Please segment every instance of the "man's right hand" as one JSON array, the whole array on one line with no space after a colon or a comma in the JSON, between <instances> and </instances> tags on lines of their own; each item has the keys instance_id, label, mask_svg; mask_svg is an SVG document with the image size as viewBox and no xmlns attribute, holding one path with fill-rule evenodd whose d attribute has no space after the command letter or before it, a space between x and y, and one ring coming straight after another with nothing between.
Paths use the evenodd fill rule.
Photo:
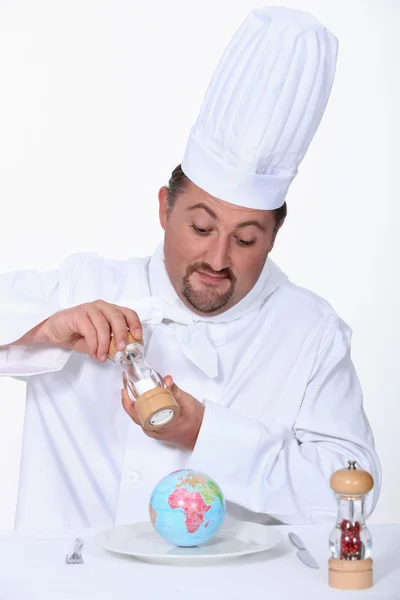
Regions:
<instances>
[{"instance_id":1,"label":"man's right hand","mask_svg":"<svg viewBox=\"0 0 400 600\"><path fill-rule=\"evenodd\" d=\"M137 313L131 309L108 303L102 300L95 301L83 304L57 312L25 335L15 343L47 343L60 345L73 349L77 352L86 354L104 363L107 358L112 332L118 350L125 349L128 336L128 328L133 337L138 340L142 340L142 327Z\"/></svg>"}]
</instances>

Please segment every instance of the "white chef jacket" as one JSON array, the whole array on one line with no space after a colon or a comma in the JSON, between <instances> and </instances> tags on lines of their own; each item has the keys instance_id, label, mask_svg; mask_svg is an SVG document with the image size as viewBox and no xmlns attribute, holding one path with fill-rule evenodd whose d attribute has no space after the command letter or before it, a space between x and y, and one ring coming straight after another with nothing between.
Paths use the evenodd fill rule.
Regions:
<instances>
[{"instance_id":1,"label":"white chef jacket","mask_svg":"<svg viewBox=\"0 0 400 600\"><path fill-rule=\"evenodd\" d=\"M151 257L114 261L92 253L80 253L69 256L57 270L46 272L30 270L13 272L0 276L0 373L27 381L27 396L15 527L19 529L104 527L149 519L148 504L153 487L165 475L181 467L202 470L217 481L226 497L228 515L258 522L312 523L336 516L336 502L328 481L333 471L348 465L346 460L356 460L359 467L371 471L376 484L367 501L367 516L372 512L379 496L381 473L369 424L363 409L362 394L350 354L351 331L325 300L293 284L269 257L252 291L238 304L217 317L197 316L184 306L176 294L165 270L162 243ZM128 416L121 405L122 369L111 361L102 363L70 350L53 345L7 346L57 311L97 299L133 308L142 320L147 360L163 376L171 374L178 386L202 402L206 410L196 445L192 452L148 437Z\"/></svg>"}]
</instances>

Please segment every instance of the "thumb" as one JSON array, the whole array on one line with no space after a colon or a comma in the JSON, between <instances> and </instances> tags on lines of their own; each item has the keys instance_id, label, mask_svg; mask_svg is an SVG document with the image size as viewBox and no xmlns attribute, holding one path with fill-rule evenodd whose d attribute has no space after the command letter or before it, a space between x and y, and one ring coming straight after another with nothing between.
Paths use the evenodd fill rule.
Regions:
<instances>
[{"instance_id":1,"label":"thumb","mask_svg":"<svg viewBox=\"0 0 400 600\"><path fill-rule=\"evenodd\" d=\"M168 376L164 377L164 382L167 388L172 394L177 401L179 401L182 393L180 389L178 387L174 382L171 376Z\"/></svg>"}]
</instances>

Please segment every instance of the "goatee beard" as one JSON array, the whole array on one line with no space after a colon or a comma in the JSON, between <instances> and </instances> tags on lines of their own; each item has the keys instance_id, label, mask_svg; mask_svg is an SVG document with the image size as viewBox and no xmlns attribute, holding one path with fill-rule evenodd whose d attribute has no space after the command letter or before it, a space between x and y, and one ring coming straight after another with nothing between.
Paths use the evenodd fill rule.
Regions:
<instances>
[{"instance_id":1,"label":"goatee beard","mask_svg":"<svg viewBox=\"0 0 400 600\"><path fill-rule=\"evenodd\" d=\"M200 262L189 265L182 281L182 294L190 305L197 311L206 314L214 313L224 307L232 297L236 286L236 278L229 268L216 272L206 263ZM217 274L228 278L230 282L230 286L226 292L220 293L216 290L212 284L208 286L205 284L202 288L197 290L192 287L190 280L190 276L196 271L200 271L206 273Z\"/></svg>"}]
</instances>

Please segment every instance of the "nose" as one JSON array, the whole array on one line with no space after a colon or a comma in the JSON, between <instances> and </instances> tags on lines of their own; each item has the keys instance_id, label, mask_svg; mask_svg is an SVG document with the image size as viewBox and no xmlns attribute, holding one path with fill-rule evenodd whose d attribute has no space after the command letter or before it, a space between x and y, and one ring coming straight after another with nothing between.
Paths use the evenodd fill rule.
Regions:
<instances>
[{"instance_id":1,"label":"nose","mask_svg":"<svg viewBox=\"0 0 400 600\"><path fill-rule=\"evenodd\" d=\"M213 270L217 272L229 267L230 266L229 249L229 240L220 236L216 236L213 241L208 248L205 259L207 263L211 266Z\"/></svg>"}]
</instances>

